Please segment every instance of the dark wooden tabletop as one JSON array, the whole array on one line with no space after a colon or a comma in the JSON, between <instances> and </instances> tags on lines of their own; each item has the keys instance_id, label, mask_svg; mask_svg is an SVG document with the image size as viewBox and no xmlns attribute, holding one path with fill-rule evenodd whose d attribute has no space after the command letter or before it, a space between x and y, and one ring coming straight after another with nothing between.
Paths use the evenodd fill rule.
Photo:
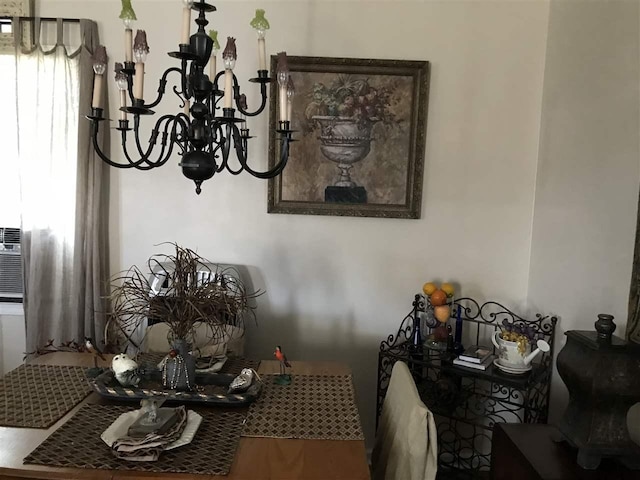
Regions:
<instances>
[{"instance_id":1,"label":"dark wooden tabletop","mask_svg":"<svg viewBox=\"0 0 640 480\"><path fill-rule=\"evenodd\" d=\"M138 478L149 479L198 480L259 480L263 479L302 480L365 480L370 478L364 441L315 440L241 437L229 476L192 475L81 469L61 468L22 464L22 459L74 414L82 404L87 402L98 403L101 399L93 393L49 429L0 427L0 478L5 480L30 479L82 479L109 480ZM292 362L291 374L326 375L343 375L352 373L346 365L333 362ZM92 356L85 354L58 352L39 357L37 363L69 365L92 366ZM279 361L262 361L258 371L262 374L279 373Z\"/></svg>"},{"instance_id":2,"label":"dark wooden tabletop","mask_svg":"<svg viewBox=\"0 0 640 480\"><path fill-rule=\"evenodd\" d=\"M605 458L597 470L584 470L576 463L577 449L573 448L565 441L561 441L561 435L554 425L540 424L496 424L493 431L491 473L492 480L625 480L640 480L640 470L631 471L616 461Z\"/></svg>"}]
</instances>

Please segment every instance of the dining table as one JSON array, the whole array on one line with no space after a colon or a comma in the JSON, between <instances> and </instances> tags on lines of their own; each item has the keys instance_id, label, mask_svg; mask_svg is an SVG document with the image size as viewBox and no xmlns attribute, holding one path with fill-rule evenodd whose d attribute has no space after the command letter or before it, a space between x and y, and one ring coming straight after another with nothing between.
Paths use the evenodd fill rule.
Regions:
<instances>
[{"instance_id":1,"label":"dining table","mask_svg":"<svg viewBox=\"0 0 640 480\"><path fill-rule=\"evenodd\" d=\"M76 479L109 480L138 478L143 479L202 480L295 480L364 480L370 478L364 440L351 440L255 437L241 436L228 475L216 475L185 473L161 473L136 471L57 467L23 463L24 458L71 418L85 404L109 404L115 402L92 392L49 428L44 429L34 428L0 427L0 479ZM289 372L295 380L296 375L342 376L351 374L350 368L345 363L324 361L291 361L292 366ZM34 358L30 363L42 365L59 365L93 367L93 356L87 353L65 352L54 352ZM280 362L272 360L262 360L257 371L259 375L279 374Z\"/></svg>"}]
</instances>

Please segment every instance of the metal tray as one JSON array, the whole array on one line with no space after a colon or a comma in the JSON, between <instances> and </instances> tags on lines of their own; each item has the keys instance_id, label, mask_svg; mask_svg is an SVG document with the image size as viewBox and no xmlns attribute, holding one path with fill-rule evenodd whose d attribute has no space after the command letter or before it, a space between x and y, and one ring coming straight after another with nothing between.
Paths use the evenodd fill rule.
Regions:
<instances>
[{"instance_id":1,"label":"metal tray","mask_svg":"<svg viewBox=\"0 0 640 480\"><path fill-rule=\"evenodd\" d=\"M115 378L113 371L107 370L91 380L91 385L98 394L106 398L117 400L138 400L153 397L164 397L166 401L172 401L184 403L197 403L209 405L217 405L227 407L242 407L250 405L259 395L263 384L256 378L247 391L243 393L231 394L226 393L229 385L236 376L231 374L206 373L196 373L196 391L179 391L163 389L160 371L155 371L146 375L141 381L139 387L122 387Z\"/></svg>"}]
</instances>

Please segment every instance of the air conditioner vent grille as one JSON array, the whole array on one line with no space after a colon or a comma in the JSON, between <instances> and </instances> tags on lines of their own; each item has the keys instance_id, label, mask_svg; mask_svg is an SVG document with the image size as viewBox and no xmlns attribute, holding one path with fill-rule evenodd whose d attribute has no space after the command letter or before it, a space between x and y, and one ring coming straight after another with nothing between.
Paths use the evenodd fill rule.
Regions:
<instances>
[{"instance_id":1,"label":"air conditioner vent grille","mask_svg":"<svg viewBox=\"0 0 640 480\"><path fill-rule=\"evenodd\" d=\"M0 296L14 295L23 293L22 275L21 254L4 253L4 252L0 254Z\"/></svg>"},{"instance_id":2,"label":"air conditioner vent grille","mask_svg":"<svg viewBox=\"0 0 640 480\"><path fill-rule=\"evenodd\" d=\"M0 227L0 244L9 245L13 244L14 245L20 245L21 239L21 230L18 228Z\"/></svg>"}]
</instances>

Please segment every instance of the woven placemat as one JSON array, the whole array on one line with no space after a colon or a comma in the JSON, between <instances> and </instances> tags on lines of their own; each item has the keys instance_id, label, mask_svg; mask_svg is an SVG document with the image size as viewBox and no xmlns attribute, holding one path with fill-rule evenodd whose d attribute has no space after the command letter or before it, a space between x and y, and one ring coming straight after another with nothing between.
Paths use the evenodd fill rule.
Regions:
<instances>
[{"instance_id":1,"label":"woven placemat","mask_svg":"<svg viewBox=\"0 0 640 480\"><path fill-rule=\"evenodd\" d=\"M0 426L47 428L53 424L87 396L92 390L85 376L85 367L46 365L22 365L0 378Z\"/></svg>"},{"instance_id":2,"label":"woven placemat","mask_svg":"<svg viewBox=\"0 0 640 480\"><path fill-rule=\"evenodd\" d=\"M252 368L257 370L260 364L260 360L248 359L244 357L229 357L221 369L218 373L223 374L228 374L239 375L243 368ZM165 354L159 353L140 353L138 357L138 363L142 365L155 366L165 357Z\"/></svg>"},{"instance_id":3,"label":"woven placemat","mask_svg":"<svg viewBox=\"0 0 640 480\"><path fill-rule=\"evenodd\" d=\"M275 383L276 375L261 375L264 383L261 395L251 406L242 435L252 437L264 437L337 440L364 440L357 408L351 375L337 376L305 375L292 375L292 384L284 386Z\"/></svg>"},{"instance_id":4,"label":"woven placemat","mask_svg":"<svg viewBox=\"0 0 640 480\"><path fill-rule=\"evenodd\" d=\"M84 405L77 413L25 458L23 463L62 467L137 471L215 475L224 475L228 474L235 455L244 419L244 413L205 409L193 409L203 416L203 420L194 439L190 444L163 453L157 462L133 462L114 458L110 448L100 438L101 433L121 414L135 409L130 407L110 405Z\"/></svg>"}]
</instances>

